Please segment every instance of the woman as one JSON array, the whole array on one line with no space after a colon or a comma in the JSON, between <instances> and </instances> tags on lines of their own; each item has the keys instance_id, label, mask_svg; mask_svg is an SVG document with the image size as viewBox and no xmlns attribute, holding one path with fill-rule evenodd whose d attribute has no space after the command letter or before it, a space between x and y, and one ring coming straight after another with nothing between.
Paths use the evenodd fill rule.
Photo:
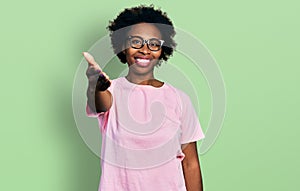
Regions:
<instances>
[{"instance_id":1,"label":"woman","mask_svg":"<svg viewBox=\"0 0 300 191\"><path fill-rule=\"evenodd\" d=\"M111 33L111 39L114 51L122 63L127 64L129 68L126 76L111 80L101 69L90 54L84 52L83 54L88 63L87 75L89 82L87 93L88 102L87 107L87 114L98 118L102 134L102 145L101 160L102 172L99 190L104 191L187 191L203 191L202 180L196 145L196 141L204 138L198 119L191 102L186 94L167 83L160 81L154 77L154 67L160 65L162 60L166 60L172 55L175 44L173 37L175 33L172 23L165 13L151 6L141 6L123 10L108 27Z\"/></svg>"}]
</instances>

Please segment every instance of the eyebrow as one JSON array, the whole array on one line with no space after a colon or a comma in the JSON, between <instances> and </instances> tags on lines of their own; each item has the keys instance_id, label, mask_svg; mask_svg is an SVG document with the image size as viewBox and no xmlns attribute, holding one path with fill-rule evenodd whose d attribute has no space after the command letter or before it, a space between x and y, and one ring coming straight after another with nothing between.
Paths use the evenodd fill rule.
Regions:
<instances>
[{"instance_id":1,"label":"eyebrow","mask_svg":"<svg viewBox=\"0 0 300 191\"><path fill-rule=\"evenodd\" d=\"M156 38L154 39L162 40L162 38L156 37L145 38L142 36L138 35L128 34L128 36L136 37L140 37L146 40Z\"/></svg>"}]
</instances>

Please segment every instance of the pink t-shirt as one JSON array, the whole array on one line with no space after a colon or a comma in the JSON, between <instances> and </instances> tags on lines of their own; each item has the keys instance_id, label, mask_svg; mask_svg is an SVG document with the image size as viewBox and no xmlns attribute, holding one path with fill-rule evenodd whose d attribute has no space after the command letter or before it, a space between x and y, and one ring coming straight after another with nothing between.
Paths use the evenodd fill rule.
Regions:
<instances>
[{"instance_id":1,"label":"pink t-shirt","mask_svg":"<svg viewBox=\"0 0 300 191\"><path fill-rule=\"evenodd\" d=\"M137 85L130 82L124 77L113 80L108 90L112 93L113 97L112 107L106 112L98 113L92 113L87 105L87 115L93 117L97 117L102 134L101 166L102 170L99 191L186 191L184 178L181 161L183 160L184 155L181 149L181 144L197 141L204 137L199 121L189 97L181 91L166 83L162 87L158 88L148 85Z\"/></svg>"}]
</instances>

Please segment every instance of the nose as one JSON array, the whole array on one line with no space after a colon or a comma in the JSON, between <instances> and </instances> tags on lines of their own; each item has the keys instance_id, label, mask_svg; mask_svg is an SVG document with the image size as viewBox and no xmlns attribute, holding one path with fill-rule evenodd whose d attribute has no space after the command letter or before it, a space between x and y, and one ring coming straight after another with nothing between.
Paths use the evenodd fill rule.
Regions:
<instances>
[{"instance_id":1,"label":"nose","mask_svg":"<svg viewBox=\"0 0 300 191\"><path fill-rule=\"evenodd\" d=\"M139 49L140 52L144 54L150 54L151 51L148 47L147 43L145 43L143 47Z\"/></svg>"}]
</instances>

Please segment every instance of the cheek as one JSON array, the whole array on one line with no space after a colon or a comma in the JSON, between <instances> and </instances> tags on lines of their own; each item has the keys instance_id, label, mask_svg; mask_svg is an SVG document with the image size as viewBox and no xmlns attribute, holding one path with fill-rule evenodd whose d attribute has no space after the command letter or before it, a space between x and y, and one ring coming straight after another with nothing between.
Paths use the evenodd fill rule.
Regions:
<instances>
[{"instance_id":1,"label":"cheek","mask_svg":"<svg viewBox=\"0 0 300 191\"><path fill-rule=\"evenodd\" d=\"M156 59L159 59L162 55L162 50L159 51L154 53L153 55L154 55Z\"/></svg>"},{"instance_id":2,"label":"cheek","mask_svg":"<svg viewBox=\"0 0 300 191\"><path fill-rule=\"evenodd\" d=\"M134 57L132 55L134 54L134 50L133 50L130 48L127 49L122 52L126 55L125 56L127 61L127 63L134 62Z\"/></svg>"}]
</instances>

